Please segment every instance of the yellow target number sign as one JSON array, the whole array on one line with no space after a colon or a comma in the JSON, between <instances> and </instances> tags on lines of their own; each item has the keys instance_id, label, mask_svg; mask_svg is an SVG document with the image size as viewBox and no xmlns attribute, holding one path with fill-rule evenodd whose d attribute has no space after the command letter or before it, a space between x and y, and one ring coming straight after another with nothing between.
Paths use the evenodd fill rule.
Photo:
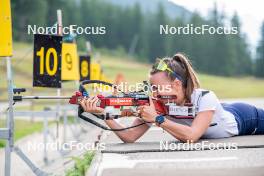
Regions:
<instances>
[{"instance_id":1,"label":"yellow target number sign","mask_svg":"<svg viewBox=\"0 0 264 176\"><path fill-rule=\"evenodd\" d=\"M90 79L93 80L100 80L101 74L101 67L99 63L93 62L92 64L91 62Z\"/></svg>"},{"instance_id":2,"label":"yellow target number sign","mask_svg":"<svg viewBox=\"0 0 264 176\"><path fill-rule=\"evenodd\" d=\"M85 56L80 56L80 68L79 66L80 74L80 81L89 80L90 80L90 65L91 59L89 55Z\"/></svg>"},{"instance_id":3,"label":"yellow target number sign","mask_svg":"<svg viewBox=\"0 0 264 176\"><path fill-rule=\"evenodd\" d=\"M62 80L78 80L80 79L79 70L79 59L77 53L77 47L75 43L63 43L62 46L62 68L61 72Z\"/></svg>"},{"instance_id":4,"label":"yellow target number sign","mask_svg":"<svg viewBox=\"0 0 264 176\"><path fill-rule=\"evenodd\" d=\"M12 30L11 17L10 0L0 0L0 57L3 56L12 56Z\"/></svg>"},{"instance_id":5,"label":"yellow target number sign","mask_svg":"<svg viewBox=\"0 0 264 176\"><path fill-rule=\"evenodd\" d=\"M81 71L81 76L83 77L87 77L89 75L88 62L86 61L82 61L81 66L82 70Z\"/></svg>"},{"instance_id":6,"label":"yellow target number sign","mask_svg":"<svg viewBox=\"0 0 264 176\"><path fill-rule=\"evenodd\" d=\"M47 35L36 34L35 36L34 34L34 51L33 56L34 54L33 60L34 58L33 65L33 86L36 87L47 87L60 88L61 86L61 46L62 38L61 36L57 36Z\"/></svg>"}]
</instances>

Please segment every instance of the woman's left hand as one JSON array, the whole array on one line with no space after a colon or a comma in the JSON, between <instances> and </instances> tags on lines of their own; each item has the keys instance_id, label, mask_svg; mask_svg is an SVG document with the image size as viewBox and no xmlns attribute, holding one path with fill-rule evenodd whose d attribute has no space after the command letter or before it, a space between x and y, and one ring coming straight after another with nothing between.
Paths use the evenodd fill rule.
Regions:
<instances>
[{"instance_id":1,"label":"woman's left hand","mask_svg":"<svg viewBox=\"0 0 264 176\"><path fill-rule=\"evenodd\" d=\"M155 121L156 116L158 116L157 112L156 112L154 104L150 96L150 105L146 105L138 107L138 109L142 118L144 121L154 123Z\"/></svg>"}]
</instances>

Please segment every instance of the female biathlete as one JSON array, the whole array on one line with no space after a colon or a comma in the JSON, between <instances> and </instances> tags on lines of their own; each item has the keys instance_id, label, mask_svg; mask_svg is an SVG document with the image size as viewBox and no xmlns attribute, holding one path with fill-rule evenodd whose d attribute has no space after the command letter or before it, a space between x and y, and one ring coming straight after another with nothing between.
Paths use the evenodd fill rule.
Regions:
<instances>
[{"instance_id":1,"label":"female biathlete","mask_svg":"<svg viewBox=\"0 0 264 176\"><path fill-rule=\"evenodd\" d=\"M133 125L139 124L143 121L154 123L161 128L169 133L177 139L186 142L194 142L202 138L224 138L239 135L243 135L264 134L264 110L245 103L221 104L214 92L210 91L203 95L204 89L201 89L197 76L188 59L184 54L178 53L171 58L165 58L157 60L150 72L149 80L152 87L170 86L171 90L161 91L157 90L153 92L153 97L168 95L173 95L177 97L174 103L181 106L187 103L197 104L197 115L192 119L179 119L168 116L162 116L157 113L153 104L152 100L150 100L150 105L140 106L138 109L142 117L134 119ZM122 131L115 131L116 135L124 142L129 143L135 142L139 138L151 127L150 123L145 124L137 127ZM103 113L105 110L95 105L100 100L95 96L87 99L83 99L81 102L84 111L92 113ZM106 124L112 129L125 128L115 120L105 120ZM162 69L159 65L163 65ZM212 126L212 123L217 124Z\"/></svg>"}]
</instances>

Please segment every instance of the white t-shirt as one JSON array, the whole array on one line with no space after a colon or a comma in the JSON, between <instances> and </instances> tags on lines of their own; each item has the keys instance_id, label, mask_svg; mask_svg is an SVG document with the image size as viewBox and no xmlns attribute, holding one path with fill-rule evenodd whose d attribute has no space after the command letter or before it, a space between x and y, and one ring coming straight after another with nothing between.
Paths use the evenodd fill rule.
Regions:
<instances>
[{"instance_id":1,"label":"white t-shirt","mask_svg":"<svg viewBox=\"0 0 264 176\"><path fill-rule=\"evenodd\" d=\"M204 111L213 110L214 112L213 118L211 123L216 123L217 125L209 127L205 133L203 134L202 138L220 138L229 137L233 136L238 135L238 128L237 123L233 114L223 109L222 105L221 105L219 100L214 93L214 92L210 91L206 94L202 96L202 91L207 91L203 89L195 89L192 94L191 97L191 102L198 107L198 113ZM166 117L169 119L175 122L185 125L191 126L193 119L179 119L172 117Z\"/></svg>"}]
</instances>

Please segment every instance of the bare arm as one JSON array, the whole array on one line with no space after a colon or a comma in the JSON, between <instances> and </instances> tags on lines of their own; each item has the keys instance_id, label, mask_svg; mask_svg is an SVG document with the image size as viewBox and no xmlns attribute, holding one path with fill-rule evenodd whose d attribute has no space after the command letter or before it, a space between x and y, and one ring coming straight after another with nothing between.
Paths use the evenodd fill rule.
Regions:
<instances>
[{"instance_id":1,"label":"bare arm","mask_svg":"<svg viewBox=\"0 0 264 176\"><path fill-rule=\"evenodd\" d=\"M143 125L122 131L114 131L115 133L123 142L130 143L134 142L144 134L149 128L150 127L146 124ZM104 111L105 110L101 108L96 106L96 105L99 100L97 96L93 97L91 97L87 99L83 99L80 103L84 110L84 111L92 113L103 113ZM115 129L126 128L114 120L105 120L106 124L112 129ZM132 126L137 125L144 122L143 121L143 120L138 118L133 121Z\"/></svg>"},{"instance_id":2,"label":"bare arm","mask_svg":"<svg viewBox=\"0 0 264 176\"><path fill-rule=\"evenodd\" d=\"M198 114L193 121L191 126L188 126L176 123L168 119L167 119L159 126L161 127L166 131L168 132L176 138L182 141L187 142L195 142L203 135L210 125L214 112L215 111L206 111L198 113Z\"/></svg>"},{"instance_id":3,"label":"bare arm","mask_svg":"<svg viewBox=\"0 0 264 176\"><path fill-rule=\"evenodd\" d=\"M193 121L191 126L188 126L176 123L168 119L164 119L166 120L159 126L161 127L166 131L176 138L182 141L196 142L205 132L208 128L209 127L213 117L214 112L215 111L211 110L209 111L203 111L198 113L198 114ZM145 121L154 122L155 122L155 117L157 117L157 113L155 109L155 107L151 99L150 100L150 105L148 106L142 106L138 108L140 110L142 117Z\"/></svg>"}]
</instances>

